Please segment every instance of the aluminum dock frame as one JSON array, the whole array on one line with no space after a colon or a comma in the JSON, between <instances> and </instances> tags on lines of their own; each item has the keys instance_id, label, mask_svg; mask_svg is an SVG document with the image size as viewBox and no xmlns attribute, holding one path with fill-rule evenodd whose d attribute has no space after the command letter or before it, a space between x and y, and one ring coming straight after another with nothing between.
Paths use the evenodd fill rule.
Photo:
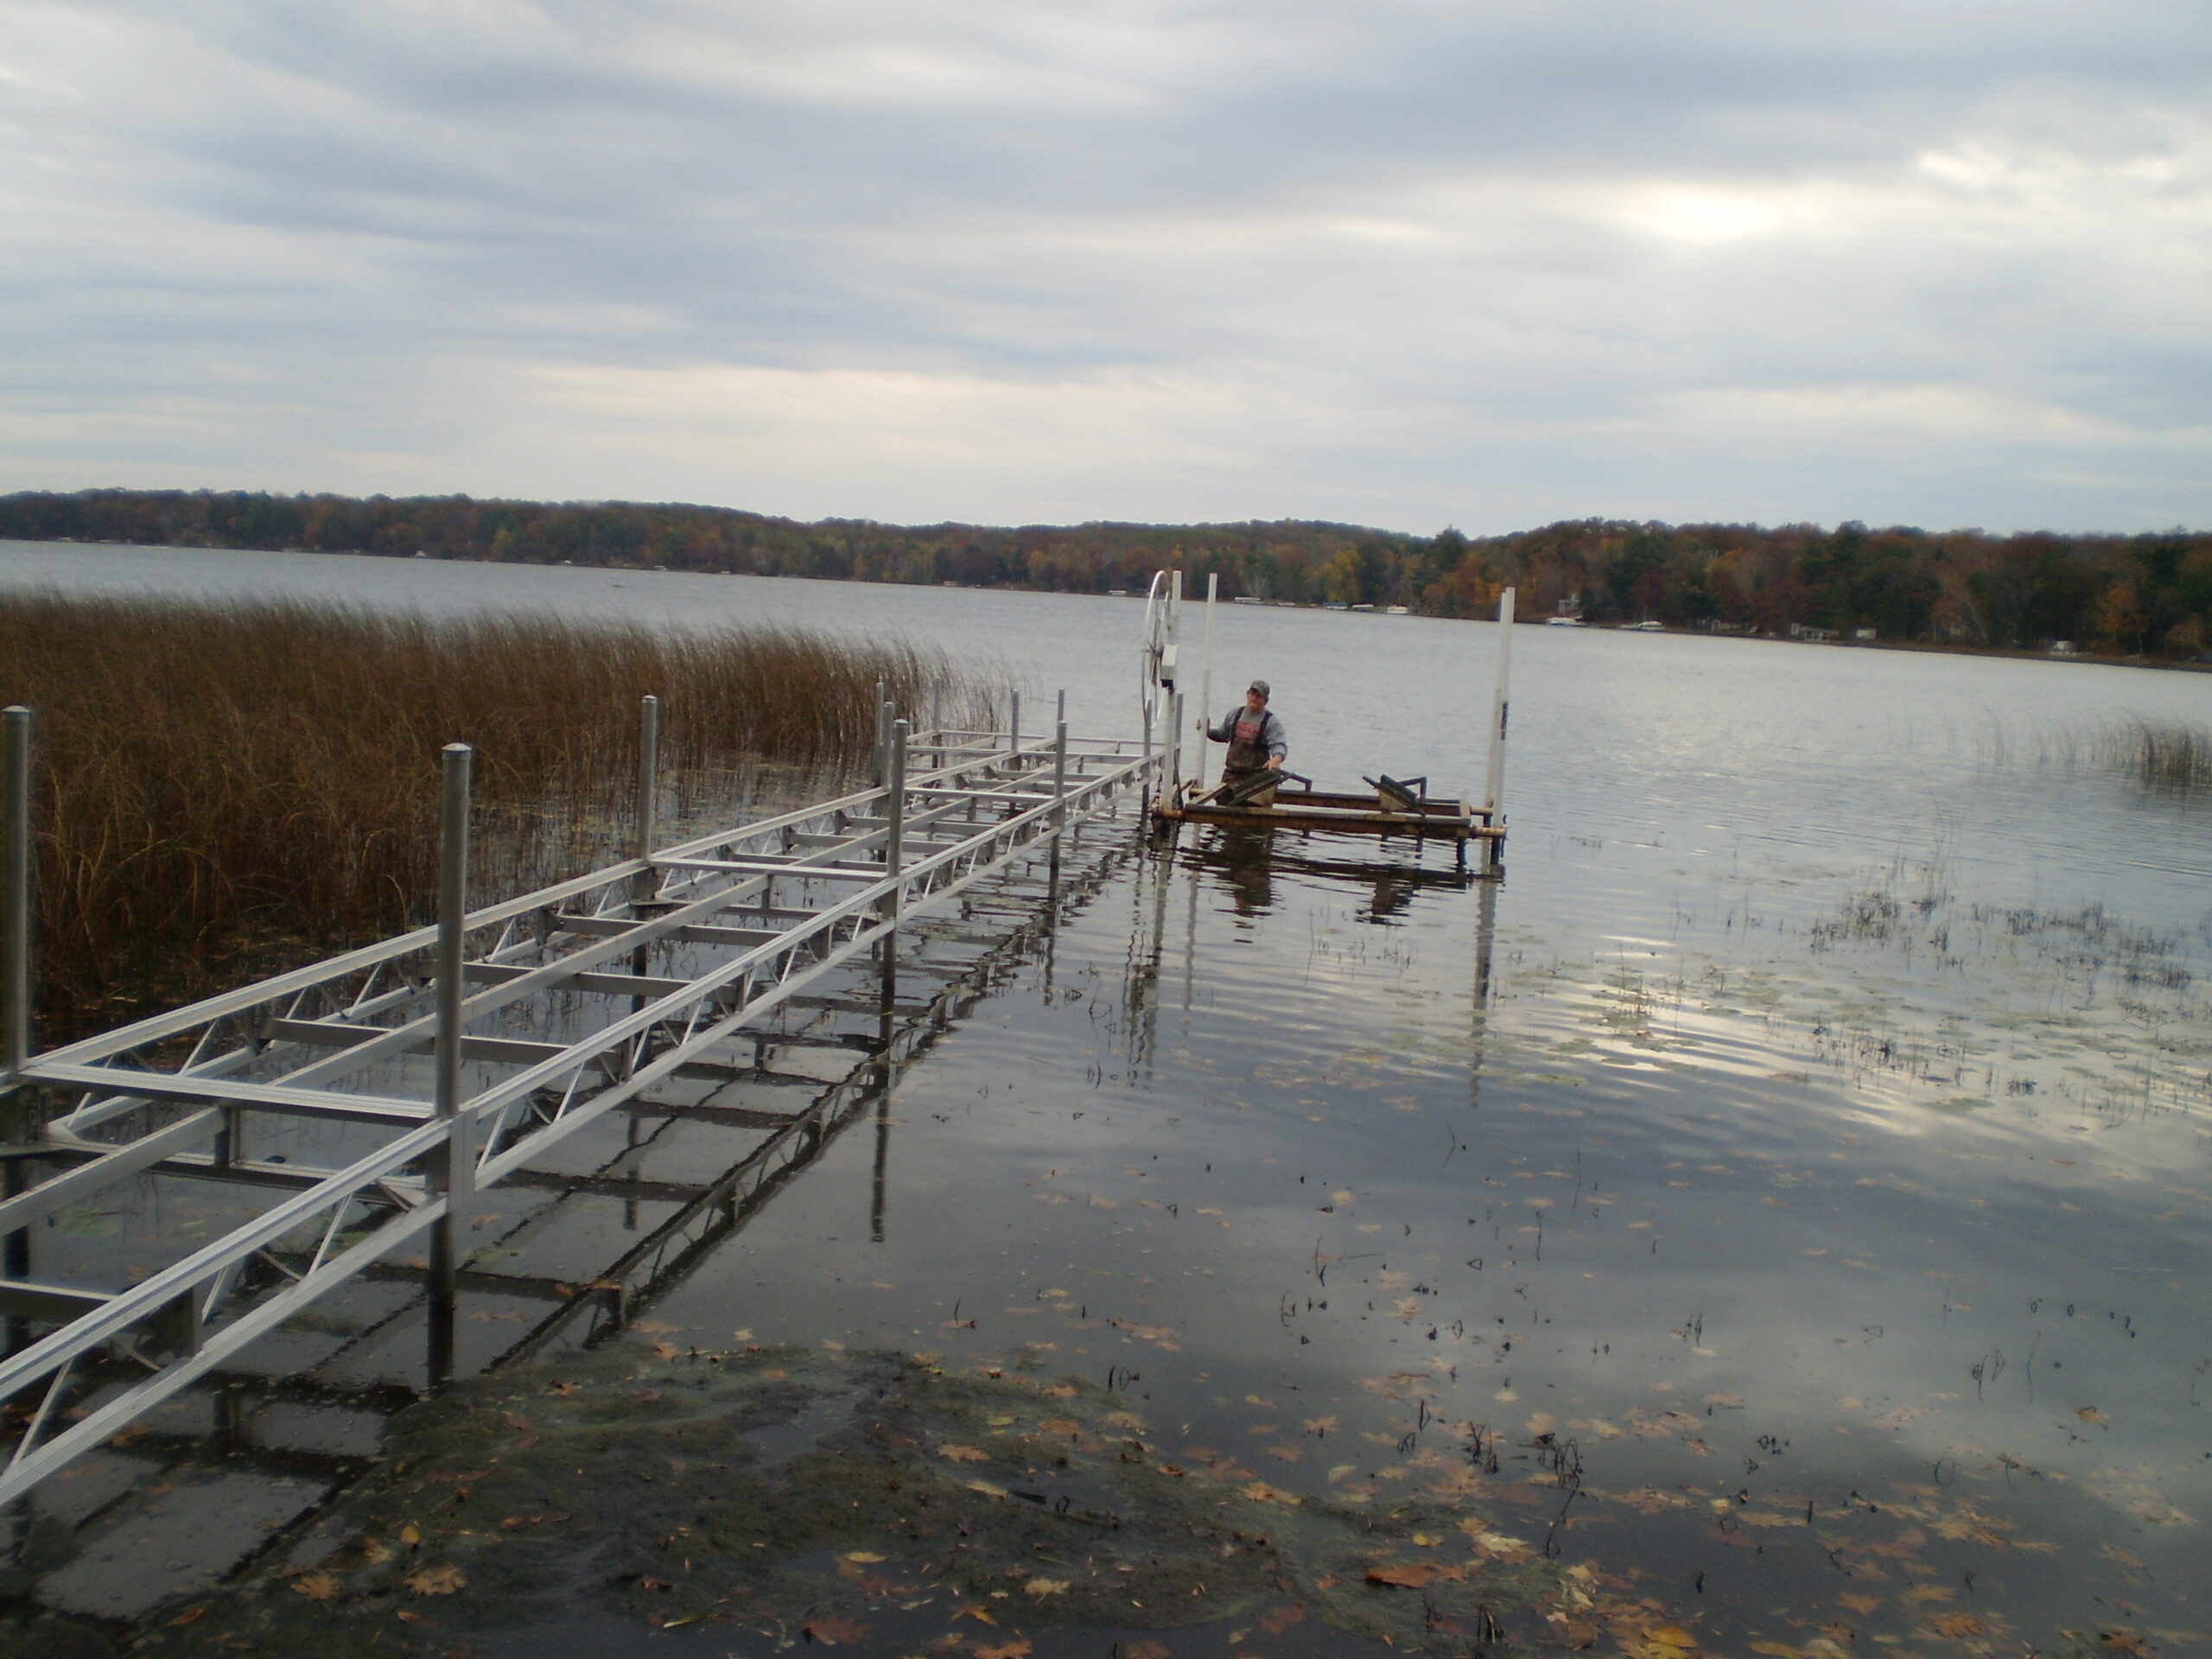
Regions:
<instances>
[{"instance_id":1,"label":"aluminum dock frame","mask_svg":"<svg viewBox=\"0 0 2212 1659\"><path fill-rule=\"evenodd\" d=\"M658 1085L750 1075L749 1043L771 1017L921 918L1082 823L1161 791L1166 757L1149 743L1022 738L1018 732L933 732L914 740L886 714L874 785L665 849L652 845L653 705L648 700L637 856L524 895L464 912L468 753L448 749L441 924L41 1054L10 1048L0 1088L28 1137L6 1149L11 1184L0 1204L0 1237L10 1241L0 1294L14 1351L0 1359L0 1504L13 1499L139 1420L341 1284L369 1276L407 1245L428 1258L429 1377L452 1367L454 1286L466 1279L471 1194L514 1179L574 1132L617 1109L685 1110L652 1093ZM150 1173L215 1181L253 1213L208 1242L175 1240L136 1283L95 1285L41 1279L27 1245L40 1228ZM28 877L7 882L10 1006L28 976ZM9 791L10 862L28 840L28 807ZM310 1126L321 1165L275 1153ZM24 1106L35 1097L58 1108L33 1131ZM10 756L29 722L10 710Z\"/></svg>"}]
</instances>

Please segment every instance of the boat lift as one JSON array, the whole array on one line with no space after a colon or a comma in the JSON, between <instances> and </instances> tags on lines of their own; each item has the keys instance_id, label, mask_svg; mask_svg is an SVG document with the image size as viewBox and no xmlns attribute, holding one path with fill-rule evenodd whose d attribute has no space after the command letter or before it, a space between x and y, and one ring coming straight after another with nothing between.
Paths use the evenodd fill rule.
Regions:
<instances>
[{"instance_id":1,"label":"boat lift","mask_svg":"<svg viewBox=\"0 0 2212 1659\"><path fill-rule=\"evenodd\" d=\"M1186 822L1451 841L1464 861L1470 842L1479 846L1478 870L1484 876L1502 875L1506 824L1500 804L1510 715L1509 675L1516 589L1506 588L1500 597L1497 651L1483 792L1479 800L1431 795L1427 777L1398 780L1386 772L1364 779L1370 793L1320 791L1300 773L1281 772L1271 804L1260 804L1249 798L1268 792L1267 782L1209 789L1206 730L1212 706L1212 621L1219 578L1208 576L1198 768L1186 777L1180 764L1185 733L1183 696L1179 686L1179 638L1183 603L1181 571L1156 574L1148 598L1141 661L1141 704L1147 753L1163 712L1168 734L1165 789L1152 808L1155 822L1170 828Z\"/></svg>"}]
</instances>

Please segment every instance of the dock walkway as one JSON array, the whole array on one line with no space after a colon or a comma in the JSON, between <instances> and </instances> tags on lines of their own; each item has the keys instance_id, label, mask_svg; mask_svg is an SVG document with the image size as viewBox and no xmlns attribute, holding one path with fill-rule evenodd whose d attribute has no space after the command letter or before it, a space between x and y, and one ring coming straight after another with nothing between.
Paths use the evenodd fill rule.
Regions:
<instances>
[{"instance_id":1,"label":"dock walkway","mask_svg":"<svg viewBox=\"0 0 2212 1659\"><path fill-rule=\"evenodd\" d=\"M767 1055L822 1041L888 1065L946 992L899 1001L887 941L932 928L976 888L1160 785L1165 757L1150 744L941 730L908 740L903 725L885 733L878 785L658 849L652 845L651 770L640 791L639 857L464 913L467 752L448 750L447 896L442 923L16 1063L3 1082L57 1105L33 1140L10 1149L10 1195L0 1202L0 1235L10 1242L0 1298L10 1339L0 1363L0 1503L26 1493L343 1287L399 1279L410 1302L427 1291L428 1372L434 1382L454 1370L458 1293L489 1287L540 1308L515 1348L536 1347L575 1319L620 1319L629 1287L657 1279L733 1227L853 1116L854 1084L771 1065ZM636 1246L582 1286L473 1268L470 1217L487 1188L613 1192L660 1216ZM221 1193L219 1236L139 1241L159 1257L128 1284L40 1275L28 1249L37 1231L149 1175L182 1178ZM734 1166L707 1180L644 1183L631 1172L560 1168L559 1145L613 1112L627 1122L727 1120L765 1137ZM795 1031L794 1014L871 1017L876 1034ZM956 984L964 970L957 950L913 976ZM796 1086L815 1091L787 1109L759 1102ZM852 971L874 963L877 982L855 995ZM718 1090L748 1084L743 1106L717 1104Z\"/></svg>"}]
</instances>

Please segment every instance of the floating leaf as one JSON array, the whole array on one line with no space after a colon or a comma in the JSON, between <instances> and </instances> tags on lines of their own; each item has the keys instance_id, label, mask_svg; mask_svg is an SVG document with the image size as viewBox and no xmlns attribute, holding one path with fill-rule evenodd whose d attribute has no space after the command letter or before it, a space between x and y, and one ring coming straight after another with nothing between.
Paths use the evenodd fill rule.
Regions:
<instances>
[{"instance_id":1,"label":"floating leaf","mask_svg":"<svg viewBox=\"0 0 2212 1659\"><path fill-rule=\"evenodd\" d=\"M1954 1639L1965 1639L1986 1635L1986 1627L1980 1619L1971 1614L1961 1612L1934 1617L1929 1622L1930 1625L1939 1635Z\"/></svg>"},{"instance_id":2,"label":"floating leaf","mask_svg":"<svg viewBox=\"0 0 2212 1659\"><path fill-rule=\"evenodd\" d=\"M868 1626L861 1622L823 1614L808 1621L802 1625L802 1634L810 1640L828 1645L855 1644L865 1639L868 1633Z\"/></svg>"},{"instance_id":3,"label":"floating leaf","mask_svg":"<svg viewBox=\"0 0 2212 1659\"><path fill-rule=\"evenodd\" d=\"M1428 1584L1435 1575L1434 1566L1426 1563L1388 1564L1369 1568L1365 1575L1366 1582L1377 1585L1412 1588L1419 1588Z\"/></svg>"},{"instance_id":4,"label":"floating leaf","mask_svg":"<svg viewBox=\"0 0 2212 1659\"><path fill-rule=\"evenodd\" d=\"M988 1454L979 1449L961 1444L949 1443L938 1447L938 1455L947 1460L955 1462L987 1461Z\"/></svg>"},{"instance_id":5,"label":"floating leaf","mask_svg":"<svg viewBox=\"0 0 2212 1659\"><path fill-rule=\"evenodd\" d=\"M342 1585L335 1576L328 1572L319 1571L304 1574L291 1580L291 1587L312 1601L325 1602L334 1599L342 1592Z\"/></svg>"},{"instance_id":6,"label":"floating leaf","mask_svg":"<svg viewBox=\"0 0 2212 1659\"><path fill-rule=\"evenodd\" d=\"M1032 1650L1032 1644L1027 1637L1015 1637L1004 1643L980 1646L974 1650L976 1659L1027 1659Z\"/></svg>"},{"instance_id":7,"label":"floating leaf","mask_svg":"<svg viewBox=\"0 0 2212 1659\"><path fill-rule=\"evenodd\" d=\"M418 1595L433 1596L454 1594L465 1587L467 1580L461 1570L448 1563L423 1567L407 1577L404 1583Z\"/></svg>"},{"instance_id":8,"label":"floating leaf","mask_svg":"<svg viewBox=\"0 0 2212 1659\"><path fill-rule=\"evenodd\" d=\"M2105 1414L2094 1408L2085 1407L2077 1409L2075 1414L2081 1420L2095 1426L2104 1427L2108 1425L2108 1420Z\"/></svg>"},{"instance_id":9,"label":"floating leaf","mask_svg":"<svg viewBox=\"0 0 2212 1659\"><path fill-rule=\"evenodd\" d=\"M1071 1587L1068 1581L1038 1578L1029 1580L1024 1586L1026 1593L1039 1599L1065 1593Z\"/></svg>"}]
</instances>

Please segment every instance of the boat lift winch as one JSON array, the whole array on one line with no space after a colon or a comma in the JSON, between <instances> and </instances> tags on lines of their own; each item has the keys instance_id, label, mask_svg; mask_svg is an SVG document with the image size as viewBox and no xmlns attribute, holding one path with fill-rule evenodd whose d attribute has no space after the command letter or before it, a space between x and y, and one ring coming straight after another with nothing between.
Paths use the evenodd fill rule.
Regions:
<instances>
[{"instance_id":1,"label":"boat lift winch","mask_svg":"<svg viewBox=\"0 0 2212 1659\"><path fill-rule=\"evenodd\" d=\"M1218 575L1208 576L1197 769L1185 775L1182 748L1189 732L1179 678L1184 573L1173 569L1155 574L1147 598L1141 662L1141 702L1147 755L1158 732L1166 747L1160 792L1151 807L1155 822L1169 829L1185 822L1452 841L1464 861L1468 842L1479 844L1481 874L1500 875L1506 824L1501 808L1505 743L1510 721L1509 677L1516 591L1509 588L1501 594L1492 705L1483 791L1479 800L1432 795L1427 776L1401 779L1383 772L1363 779L1367 792L1328 791L1315 787L1312 779L1285 769L1263 777L1210 785L1206 730L1211 710L1213 607L1217 596Z\"/></svg>"}]
</instances>

